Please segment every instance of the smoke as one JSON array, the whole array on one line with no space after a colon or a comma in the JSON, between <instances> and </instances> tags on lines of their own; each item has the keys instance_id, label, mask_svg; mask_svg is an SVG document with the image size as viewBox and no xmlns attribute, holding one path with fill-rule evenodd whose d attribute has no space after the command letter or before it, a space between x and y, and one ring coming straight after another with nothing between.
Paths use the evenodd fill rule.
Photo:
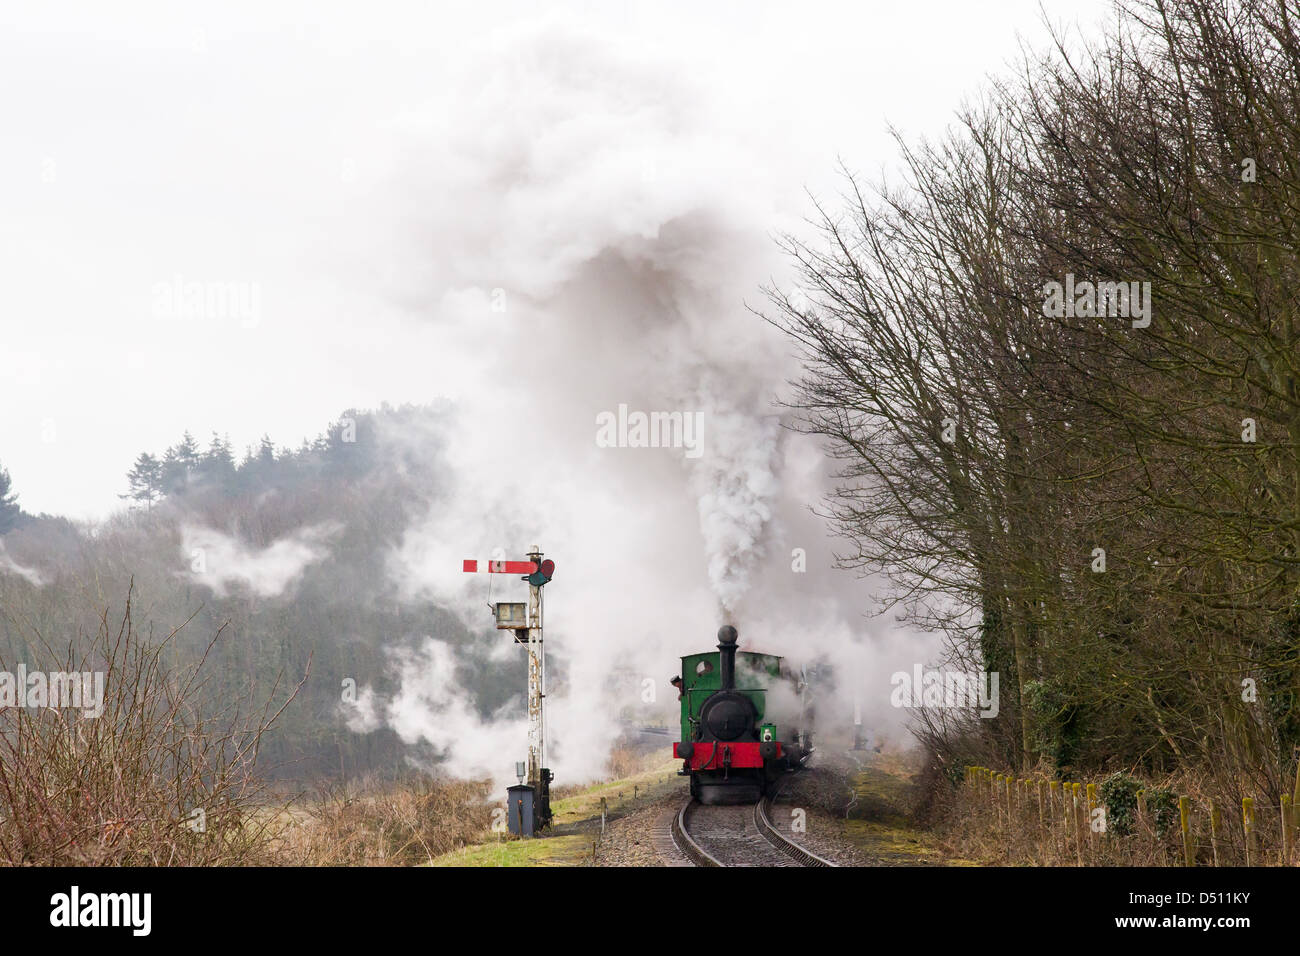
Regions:
<instances>
[{"instance_id":1,"label":"smoke","mask_svg":"<svg viewBox=\"0 0 1300 956\"><path fill-rule=\"evenodd\" d=\"M35 587L42 587L45 583L45 577L39 570L18 564L8 553L2 541L0 541L0 573L7 573L19 576Z\"/></svg>"},{"instance_id":2,"label":"smoke","mask_svg":"<svg viewBox=\"0 0 1300 956\"><path fill-rule=\"evenodd\" d=\"M418 649L397 648L389 652L394 670L400 675L399 687L391 698L381 701L371 689L362 687L354 704L344 706L344 717L350 730L365 733L389 725L406 744L431 744L440 758L442 770L455 776L479 779L486 776L505 779L500 755L514 752L526 733L526 720L508 704L486 719L479 715L472 695L456 683L456 648L431 638Z\"/></svg>"},{"instance_id":3,"label":"smoke","mask_svg":"<svg viewBox=\"0 0 1300 956\"><path fill-rule=\"evenodd\" d=\"M302 529L261 549L251 548L237 539L211 528L186 524L181 527L181 553L197 581L206 585L218 596L224 596L232 585L239 584L250 589L257 597L268 598L280 596L300 579L307 567L324 559L328 555L327 542L340 528L335 524L324 524Z\"/></svg>"},{"instance_id":4,"label":"smoke","mask_svg":"<svg viewBox=\"0 0 1300 956\"><path fill-rule=\"evenodd\" d=\"M745 307L783 267L770 233L791 224L769 205L783 171L772 158L755 156L751 133L672 62L558 18L497 36L489 51L470 49L441 96L401 120L409 145L392 173L405 236L422 255L393 248L376 272L429 340L430 378L455 404L454 424L446 438L447 490L392 554L390 573L408 598L435 598L461 611L472 626L486 623L485 600L524 600L520 581L460 573L462 558L522 557L536 543L558 564L546 600L549 762L564 783L599 776L618 730L616 715L647 703L669 720L677 698L668 684L681 655L712 647L719 623L736 622L743 647L800 657L833 656L845 688L873 680L874 719L897 722L888 709L888 673L916 659L916 635L870 631L864 616L873 609L863 583L835 571L826 527L809 512L830 486L824 456L810 439L783 429L776 404L787 381L800 372L783 337ZM392 702L369 702L367 712L409 737L434 740L449 723L457 728L456 767L479 766L505 780L526 746L515 720L475 718L468 701L448 680L446 651L434 642L423 658L395 661L402 690ZM699 415L704 449L694 458L679 447L599 447L595 423L623 405L635 411ZM629 670L654 689L648 703L609 679L615 669ZM852 702L823 706L826 719L850 723ZM503 653L523 652L499 634Z\"/></svg>"},{"instance_id":5,"label":"smoke","mask_svg":"<svg viewBox=\"0 0 1300 956\"><path fill-rule=\"evenodd\" d=\"M710 583L725 617L734 617L750 587L754 567L766 554L766 540L773 515L773 499L779 487L780 424L776 417L747 414L727 404L727 398L717 398L708 404L714 409L711 419L712 454L692 470L692 486L697 496L702 539L707 557Z\"/></svg>"}]
</instances>

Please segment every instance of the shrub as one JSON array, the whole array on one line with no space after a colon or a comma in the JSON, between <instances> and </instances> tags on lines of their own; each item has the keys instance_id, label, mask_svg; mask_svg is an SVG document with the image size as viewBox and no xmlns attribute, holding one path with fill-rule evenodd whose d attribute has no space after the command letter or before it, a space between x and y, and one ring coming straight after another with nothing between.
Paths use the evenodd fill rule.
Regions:
<instances>
[{"instance_id":1,"label":"shrub","mask_svg":"<svg viewBox=\"0 0 1300 956\"><path fill-rule=\"evenodd\" d=\"M418 865L479 839L492 825L493 808L488 802L488 781L437 781L421 775L412 775L384 784L372 778L334 788L306 809L309 816L292 834L295 845L286 849L286 855L296 862L313 865Z\"/></svg>"},{"instance_id":2,"label":"shrub","mask_svg":"<svg viewBox=\"0 0 1300 956\"><path fill-rule=\"evenodd\" d=\"M180 627L159 643L140 636L133 627L129 593L120 625L109 626L107 611L100 620L97 634L58 653L37 632L23 653L28 671L102 674L102 712L97 715L49 706L0 708L0 864L52 866L85 865L159 866L264 864L270 861L278 820L252 770L262 736L281 713L268 703L250 719L240 717L240 701L229 701L226 712L200 716L195 707L204 685L203 662L177 672L168 668L166 657ZM0 660L0 670L13 672L14 662ZM208 645L209 652L222 633L220 629Z\"/></svg>"},{"instance_id":3,"label":"shrub","mask_svg":"<svg viewBox=\"0 0 1300 956\"><path fill-rule=\"evenodd\" d=\"M1115 773L1104 781L1100 787L1100 798L1106 812L1107 832L1121 836L1126 836L1132 832L1137 818L1137 793L1142 787L1141 781L1122 773Z\"/></svg>"},{"instance_id":4,"label":"shrub","mask_svg":"<svg viewBox=\"0 0 1300 956\"><path fill-rule=\"evenodd\" d=\"M1154 788L1146 791L1146 809L1153 822L1154 829L1158 837L1163 837L1178 817L1177 800L1172 790L1161 788Z\"/></svg>"}]
</instances>

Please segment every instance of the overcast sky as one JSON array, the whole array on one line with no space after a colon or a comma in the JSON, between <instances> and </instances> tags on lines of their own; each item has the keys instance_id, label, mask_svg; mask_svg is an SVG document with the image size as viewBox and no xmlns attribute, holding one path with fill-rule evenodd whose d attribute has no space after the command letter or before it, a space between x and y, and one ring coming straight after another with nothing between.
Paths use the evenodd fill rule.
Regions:
<instances>
[{"instance_id":1,"label":"overcast sky","mask_svg":"<svg viewBox=\"0 0 1300 956\"><path fill-rule=\"evenodd\" d=\"M127 468L142 450L160 451L188 428L205 444L212 430L228 433L240 451L266 431L280 444L296 445L348 407L466 397L489 386L479 356L492 339L468 341L422 312L431 301L447 307L446 273L423 260L457 245L456 229L504 221L490 194L480 195L482 214L441 215L467 142L488 153L550 123L581 123L582 99L570 96L561 115L537 115L532 58L552 55L575 86L597 86L617 54L629 113L664 109L658 78L700 94L726 161L696 172L726 192L743 180L752 218L772 231L793 228L808 211L806 192L833 193L837 158L871 175L893 164L890 122L910 136L939 134L961 102L1015 57L1020 39L1041 46L1046 37L1038 0L865 3L278 3L261 0L185 12L165 3L60 4L0 11L0 99L5 145L0 151L0 455L27 510L98 518L118 506ZM1100 0L1042 0L1048 19L1092 30L1108 13ZM645 177L674 166L673 135L609 146L645 152ZM198 283L205 309L193 315L169 293ZM547 207L557 245L567 241L565 207ZM605 182L599 201L618 210L621 184ZM689 162L711 155L694 134ZM646 77L645 103L627 75ZM639 187L635 175L626 184L630 211ZM546 37L586 37L548 49ZM654 123L671 131L677 117L661 114Z\"/></svg>"}]
</instances>

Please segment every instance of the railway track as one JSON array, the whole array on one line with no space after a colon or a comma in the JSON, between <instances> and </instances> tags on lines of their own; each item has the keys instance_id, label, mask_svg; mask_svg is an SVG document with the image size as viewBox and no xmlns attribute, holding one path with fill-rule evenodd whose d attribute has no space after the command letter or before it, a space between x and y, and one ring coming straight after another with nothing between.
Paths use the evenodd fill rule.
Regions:
<instances>
[{"instance_id":1,"label":"railway track","mask_svg":"<svg viewBox=\"0 0 1300 956\"><path fill-rule=\"evenodd\" d=\"M751 806L705 806L690 798L673 818L672 837L677 848L696 866L836 866L836 864L817 855L782 834L771 821L769 813L775 793Z\"/></svg>"}]
</instances>

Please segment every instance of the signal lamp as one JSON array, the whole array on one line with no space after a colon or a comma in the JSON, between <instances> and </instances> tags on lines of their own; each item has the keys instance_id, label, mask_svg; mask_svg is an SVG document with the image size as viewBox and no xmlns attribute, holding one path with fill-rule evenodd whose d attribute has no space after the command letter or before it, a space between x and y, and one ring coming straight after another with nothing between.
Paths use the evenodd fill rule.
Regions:
<instances>
[{"instance_id":1,"label":"signal lamp","mask_svg":"<svg viewBox=\"0 0 1300 956\"><path fill-rule=\"evenodd\" d=\"M530 574L526 578L530 585L536 587L542 586L550 581L554 573L555 565L551 559L541 561L537 571Z\"/></svg>"}]
</instances>

